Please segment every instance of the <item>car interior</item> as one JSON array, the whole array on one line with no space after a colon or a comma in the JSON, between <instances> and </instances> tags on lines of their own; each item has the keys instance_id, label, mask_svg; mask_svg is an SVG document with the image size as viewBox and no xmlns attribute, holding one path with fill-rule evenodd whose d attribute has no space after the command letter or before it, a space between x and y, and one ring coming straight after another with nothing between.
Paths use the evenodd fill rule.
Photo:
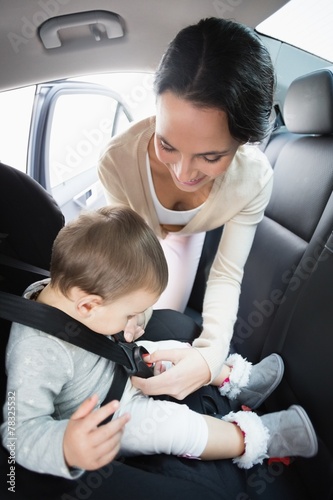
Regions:
<instances>
[{"instance_id":1,"label":"car interior","mask_svg":"<svg viewBox=\"0 0 333 500\"><path fill-rule=\"evenodd\" d=\"M92 4L86 0L40 0L5 2L1 0L0 39L2 71L0 77L0 103L15 103L10 94L28 87L34 89L26 142L12 135L13 125L20 121L20 107L3 108L0 149L0 290L19 295L36 277L47 273L53 240L63 224L83 208L96 208L104 203L103 197L94 202L95 191L100 194L95 162L77 176L52 183L50 151L51 119L55 117L52 95L73 96L103 93L113 99L113 126L107 128L108 138L137 118L136 111L151 113L154 105L147 104L148 84L147 76L152 75L168 43L181 28L205 17L223 17L235 20L255 28L270 52L276 73L276 85L271 134L259 146L267 156L274 170L274 184L271 198L257 232L244 272L237 320L231 347L254 364L272 352L280 353L285 363L285 373L281 384L264 404L264 411L278 411L294 404L301 404L309 415L316 431L319 447L317 455L311 459L299 458L260 465L246 472L244 490L234 497L223 491L213 498L243 500L276 499L333 500L333 437L330 411L333 405L333 379L330 367L333 350L333 287L333 73L333 34L323 36L322 48L309 46L320 41L314 34L315 24L321 33L333 22L333 6L324 0L317 3L279 0L188 0L163 2L159 0L99 0ZM207 232L195 281L185 313L200 325L205 285L223 227ZM5 402L5 351L10 325L9 321L0 318L1 374L1 398ZM140 74L141 78L112 86L108 90L95 82L93 75ZM284 31L287 27L306 36L306 46L296 46L296 37L286 41ZM7 152L24 144L22 165L17 165ZM8 472L8 450L1 447L1 469L3 478ZM2 480L1 498L11 498L7 484ZM78 149L71 146L72 159L79 155ZM302 6L299 18L292 8ZM311 14L308 27L305 20L305 11ZM70 194L68 200L62 195L68 187ZM31 500L21 491L20 500ZM96 150L101 151L101 143L96 140ZM275 14L278 20L270 32ZM136 100L130 90L136 88Z\"/></svg>"}]
</instances>

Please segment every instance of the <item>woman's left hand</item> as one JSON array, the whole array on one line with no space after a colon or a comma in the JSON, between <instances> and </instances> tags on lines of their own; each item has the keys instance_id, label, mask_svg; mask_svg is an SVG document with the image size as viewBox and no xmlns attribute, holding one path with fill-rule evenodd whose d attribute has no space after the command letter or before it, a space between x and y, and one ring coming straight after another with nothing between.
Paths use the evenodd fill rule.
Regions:
<instances>
[{"instance_id":1,"label":"woman's left hand","mask_svg":"<svg viewBox=\"0 0 333 500\"><path fill-rule=\"evenodd\" d=\"M149 356L145 357L145 362L150 363L156 363L160 361L169 361L175 366L157 376L146 379L135 377L131 378L133 385L147 395L169 395L179 400L183 399L188 395L209 382L211 377L210 371L206 362L197 349L191 348L189 349L184 349L162 350L156 351Z\"/></svg>"}]
</instances>

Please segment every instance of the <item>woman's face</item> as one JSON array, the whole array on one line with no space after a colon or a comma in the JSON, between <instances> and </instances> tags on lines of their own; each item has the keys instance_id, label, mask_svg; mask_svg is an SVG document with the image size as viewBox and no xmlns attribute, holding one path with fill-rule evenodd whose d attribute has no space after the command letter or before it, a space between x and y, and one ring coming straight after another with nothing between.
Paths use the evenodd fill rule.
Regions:
<instances>
[{"instance_id":1,"label":"woman's face","mask_svg":"<svg viewBox=\"0 0 333 500\"><path fill-rule=\"evenodd\" d=\"M231 136L229 131L226 112L213 108L200 108L195 106L190 102L180 98L168 91L157 97L156 128L154 142L157 157L168 169L176 186L183 191L194 192L200 189L225 172L230 165L240 143Z\"/></svg>"}]
</instances>

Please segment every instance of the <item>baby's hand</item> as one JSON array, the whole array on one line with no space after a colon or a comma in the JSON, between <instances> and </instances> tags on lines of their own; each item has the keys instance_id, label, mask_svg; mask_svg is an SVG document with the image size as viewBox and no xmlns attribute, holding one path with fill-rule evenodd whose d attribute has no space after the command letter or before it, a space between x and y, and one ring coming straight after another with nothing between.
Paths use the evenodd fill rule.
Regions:
<instances>
[{"instance_id":1,"label":"baby's hand","mask_svg":"<svg viewBox=\"0 0 333 500\"><path fill-rule=\"evenodd\" d=\"M69 421L64 435L63 446L65 461L69 467L75 467L86 470L95 470L111 462L119 452L121 439L124 428L130 417L126 414L104 425L100 425L104 420L115 412L119 407L119 401L113 401L95 410L94 409L98 401L97 395L95 395L83 402L73 415Z\"/></svg>"},{"instance_id":2,"label":"baby's hand","mask_svg":"<svg viewBox=\"0 0 333 500\"><path fill-rule=\"evenodd\" d=\"M128 342L133 342L144 334L144 330L143 328L145 320L145 317L143 313L141 313L130 318L127 323L124 330L124 337L127 343Z\"/></svg>"}]
</instances>

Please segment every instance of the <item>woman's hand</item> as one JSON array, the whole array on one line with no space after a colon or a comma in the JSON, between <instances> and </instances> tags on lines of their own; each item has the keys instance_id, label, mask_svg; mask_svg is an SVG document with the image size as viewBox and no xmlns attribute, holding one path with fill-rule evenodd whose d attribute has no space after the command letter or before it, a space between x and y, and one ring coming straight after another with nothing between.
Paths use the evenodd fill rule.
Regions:
<instances>
[{"instance_id":1,"label":"woman's hand","mask_svg":"<svg viewBox=\"0 0 333 500\"><path fill-rule=\"evenodd\" d=\"M87 470L95 470L111 462L119 452L121 439L124 428L130 417L126 414L104 425L99 426L104 420L115 412L119 407L119 401L113 401L98 409L94 410L98 400L97 394L83 402L73 415L69 421L64 435L63 446L65 461L69 467L75 467Z\"/></svg>"},{"instance_id":2,"label":"woman's hand","mask_svg":"<svg viewBox=\"0 0 333 500\"><path fill-rule=\"evenodd\" d=\"M210 371L206 362L197 349L191 348L187 349L159 350L144 358L146 362L153 363L157 363L161 361L170 361L175 366L159 375L146 379L135 377L131 378L133 385L147 395L160 395L164 394L169 395L179 400L183 399L188 395L209 382L211 377Z\"/></svg>"}]
</instances>

